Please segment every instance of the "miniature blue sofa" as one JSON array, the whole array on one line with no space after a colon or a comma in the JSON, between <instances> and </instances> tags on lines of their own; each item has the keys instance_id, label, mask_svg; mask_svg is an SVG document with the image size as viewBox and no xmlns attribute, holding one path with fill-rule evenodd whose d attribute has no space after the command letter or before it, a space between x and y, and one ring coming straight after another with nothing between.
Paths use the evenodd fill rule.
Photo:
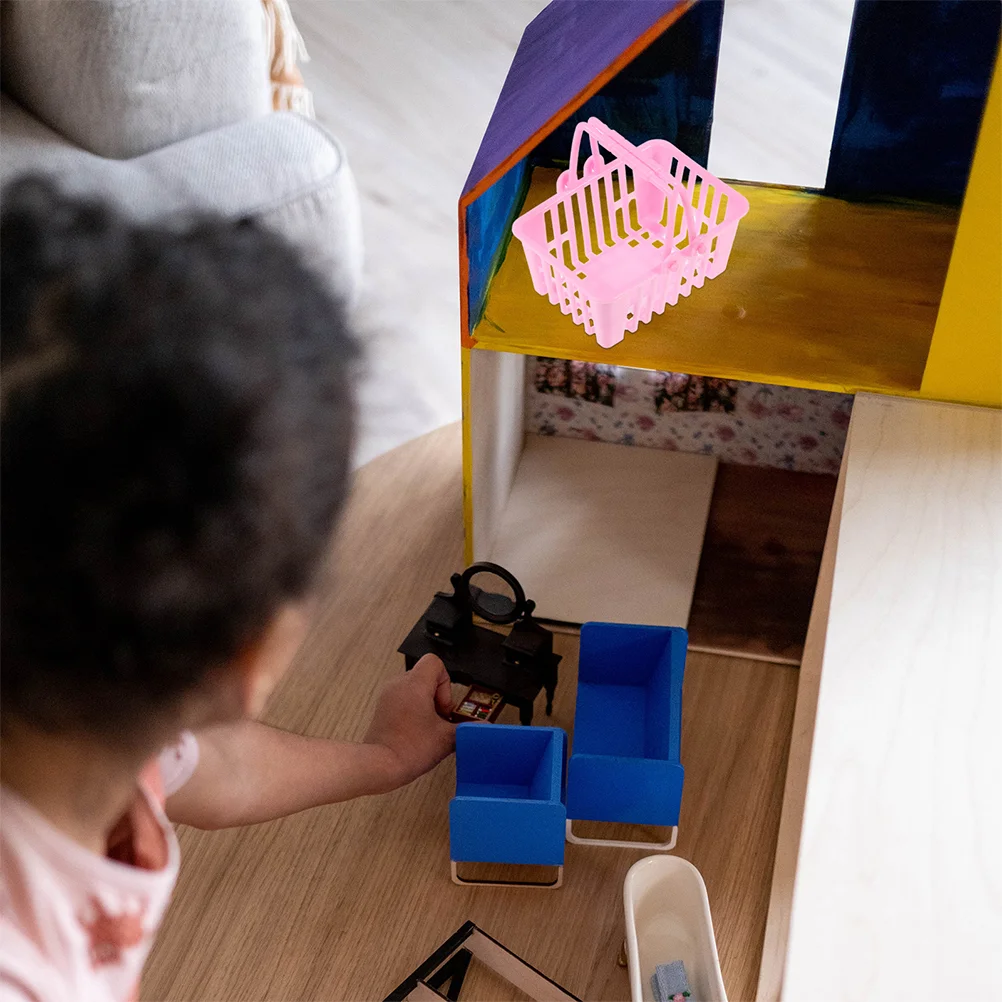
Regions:
<instances>
[{"instance_id":1,"label":"miniature blue sofa","mask_svg":"<svg viewBox=\"0 0 1002 1002\"><path fill-rule=\"evenodd\" d=\"M558 867L556 882L541 886L559 886L562 879L566 825L565 790L566 733L559 728L477 723L459 724L456 734L456 794L450 803L450 855L453 881L460 884L484 883L459 879L457 863L468 862L548 865Z\"/></svg>"},{"instance_id":2,"label":"miniature blue sofa","mask_svg":"<svg viewBox=\"0 0 1002 1002\"><path fill-rule=\"evenodd\" d=\"M675 846L684 772L680 763L681 707L687 636L685 629L591 622L582 626L573 745L567 780L567 818L673 827L671 842L662 844L618 842L575 837L567 821L567 839L575 843L645 847L666 850Z\"/></svg>"}]
</instances>

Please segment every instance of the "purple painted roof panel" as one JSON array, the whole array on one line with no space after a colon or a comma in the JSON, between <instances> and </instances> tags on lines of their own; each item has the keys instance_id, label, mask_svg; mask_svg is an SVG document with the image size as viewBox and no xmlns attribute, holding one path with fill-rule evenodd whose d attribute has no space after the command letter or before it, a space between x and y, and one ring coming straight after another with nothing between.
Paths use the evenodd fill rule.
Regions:
<instances>
[{"instance_id":1,"label":"purple painted roof panel","mask_svg":"<svg viewBox=\"0 0 1002 1002\"><path fill-rule=\"evenodd\" d=\"M526 141L661 18L686 0L554 0L526 27L463 190L465 194Z\"/></svg>"}]
</instances>

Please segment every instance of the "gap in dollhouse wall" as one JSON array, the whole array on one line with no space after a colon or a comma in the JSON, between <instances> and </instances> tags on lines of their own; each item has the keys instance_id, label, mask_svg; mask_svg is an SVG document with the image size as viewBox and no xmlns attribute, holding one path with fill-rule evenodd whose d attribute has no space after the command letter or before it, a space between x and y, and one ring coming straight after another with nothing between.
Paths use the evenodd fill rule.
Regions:
<instances>
[{"instance_id":1,"label":"gap in dollhouse wall","mask_svg":"<svg viewBox=\"0 0 1002 1002\"><path fill-rule=\"evenodd\" d=\"M727 0L723 9L707 168L718 177L817 188L825 184L855 0Z\"/></svg>"}]
</instances>

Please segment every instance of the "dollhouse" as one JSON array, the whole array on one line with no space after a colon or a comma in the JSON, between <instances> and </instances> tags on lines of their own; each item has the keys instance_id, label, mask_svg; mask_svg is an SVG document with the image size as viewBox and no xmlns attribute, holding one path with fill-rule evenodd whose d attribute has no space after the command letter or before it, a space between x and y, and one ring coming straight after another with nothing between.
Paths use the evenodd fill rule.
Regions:
<instances>
[{"instance_id":1,"label":"dollhouse","mask_svg":"<svg viewBox=\"0 0 1002 1002\"><path fill-rule=\"evenodd\" d=\"M508 565L540 599L539 616L578 624L590 618L686 627L718 463L753 463L835 475L839 467L854 394L862 392L1000 406L1002 395L999 355L998 242L988 225L992 179L972 174L976 145L985 159L996 126L987 120L978 143L999 37L998 4L859 2L855 9L825 187L820 190L732 182L749 204L724 273L606 349L534 290L525 256L512 234L512 223L551 194L567 162L574 128L594 116L632 143L665 138L704 165L708 154L723 4L716 0L610 3L561 1L548 6L526 29L459 201L467 558Z\"/></svg>"},{"instance_id":2,"label":"dollhouse","mask_svg":"<svg viewBox=\"0 0 1002 1002\"><path fill-rule=\"evenodd\" d=\"M589 620L689 627L697 575L707 576L704 539L712 503L724 480L757 465L787 471L791 493L803 490L802 474L829 473L832 486L820 516L825 548L808 593L810 625L798 656L798 693L761 968L759 998L909 997L948 983L952 994L988 998L999 985L991 954L1002 932L996 875L980 848L999 816L990 770L977 766L1002 756L997 718L981 712L999 690L1002 500L1002 75L998 56L1002 7L992 2L856 0L824 188L804 189L726 179L749 203L725 272L606 348L537 291L511 225L553 193L562 174L577 124L595 116L633 145L662 137L705 166L708 154L723 6L715 0L551 3L526 29L459 201L466 557L503 563L539 597L538 616L577 625ZM738 504L733 523L755 522Z\"/></svg>"}]
</instances>

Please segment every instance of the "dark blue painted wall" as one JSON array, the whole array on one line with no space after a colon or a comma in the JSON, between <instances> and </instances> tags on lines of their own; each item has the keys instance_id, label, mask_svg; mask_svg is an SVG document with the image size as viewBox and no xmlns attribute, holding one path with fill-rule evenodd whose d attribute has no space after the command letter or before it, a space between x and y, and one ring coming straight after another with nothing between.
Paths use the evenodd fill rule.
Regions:
<instances>
[{"instance_id":1,"label":"dark blue painted wall","mask_svg":"<svg viewBox=\"0 0 1002 1002\"><path fill-rule=\"evenodd\" d=\"M523 204L530 177L527 160L523 159L510 169L467 208L465 221L467 238L469 334L477 324L482 313L490 280L500 266L512 238L511 227Z\"/></svg>"},{"instance_id":2,"label":"dark blue painted wall","mask_svg":"<svg viewBox=\"0 0 1002 1002\"><path fill-rule=\"evenodd\" d=\"M594 115L636 145L654 137L667 139L705 167L707 163L723 9L723 0L701 0L560 126L537 146L531 155L533 166L566 166L574 128L578 123Z\"/></svg>"},{"instance_id":3,"label":"dark blue painted wall","mask_svg":"<svg viewBox=\"0 0 1002 1002\"><path fill-rule=\"evenodd\" d=\"M856 0L825 191L838 197L857 198L898 197L961 204L998 48L1002 7L998 0Z\"/></svg>"}]
</instances>

